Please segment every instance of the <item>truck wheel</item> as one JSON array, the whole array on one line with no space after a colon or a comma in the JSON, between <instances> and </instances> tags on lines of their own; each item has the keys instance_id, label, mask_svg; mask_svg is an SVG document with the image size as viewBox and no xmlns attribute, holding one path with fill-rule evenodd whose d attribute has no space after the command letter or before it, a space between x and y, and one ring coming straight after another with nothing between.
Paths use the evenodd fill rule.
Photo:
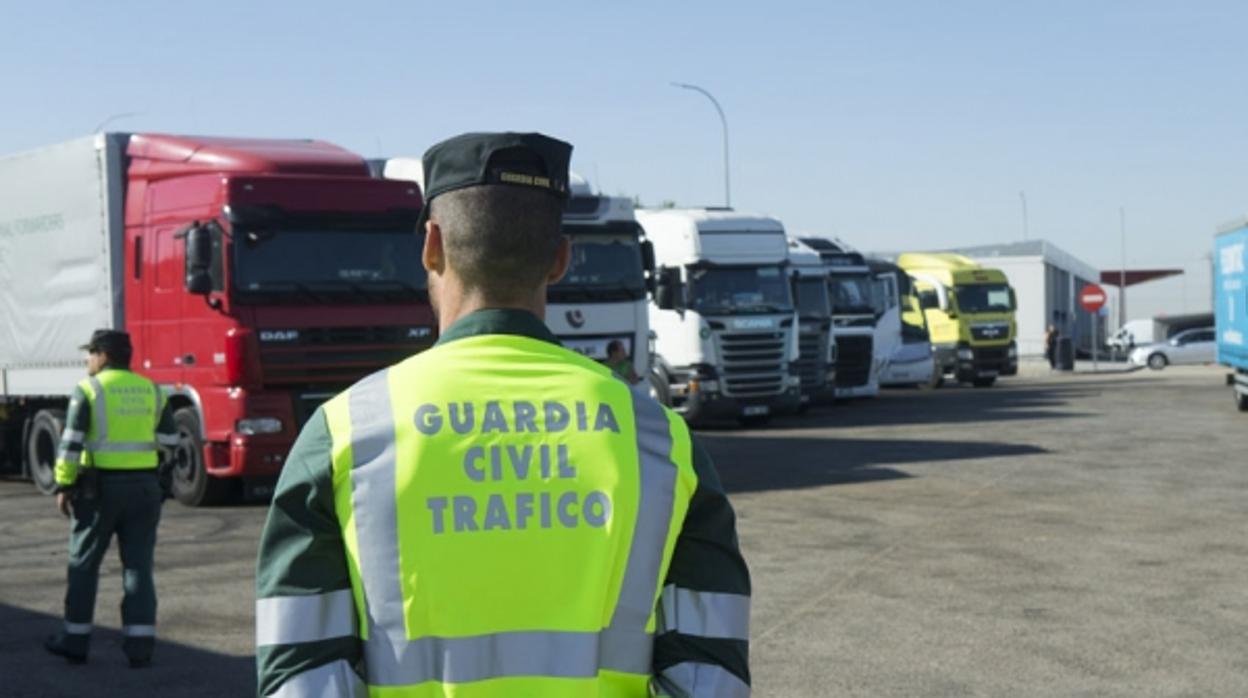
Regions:
<instances>
[{"instance_id":1,"label":"truck wheel","mask_svg":"<svg viewBox=\"0 0 1248 698\"><path fill-rule=\"evenodd\" d=\"M1154 353L1148 357L1147 364L1150 369L1155 370L1163 370L1168 364L1168 360L1164 354L1158 353Z\"/></svg>"},{"instance_id":2,"label":"truck wheel","mask_svg":"<svg viewBox=\"0 0 1248 698\"><path fill-rule=\"evenodd\" d=\"M1248 394L1237 391L1234 392L1237 407L1240 412L1248 412Z\"/></svg>"},{"instance_id":3,"label":"truck wheel","mask_svg":"<svg viewBox=\"0 0 1248 698\"><path fill-rule=\"evenodd\" d=\"M229 480L212 477L206 472L199 417L193 409L184 407L175 411L174 418L178 433L178 445L173 449L172 488L174 497L180 502L188 506L200 506L218 504L226 500L232 488Z\"/></svg>"},{"instance_id":4,"label":"truck wheel","mask_svg":"<svg viewBox=\"0 0 1248 698\"><path fill-rule=\"evenodd\" d=\"M27 473L42 494L51 494L56 490L55 471L55 464L61 435L64 429L65 412L61 410L45 409L36 413L32 421L27 435L26 452Z\"/></svg>"},{"instance_id":5,"label":"truck wheel","mask_svg":"<svg viewBox=\"0 0 1248 698\"><path fill-rule=\"evenodd\" d=\"M993 386L997 380L994 376L990 378L977 378L972 381L973 386L979 388L984 388Z\"/></svg>"},{"instance_id":6,"label":"truck wheel","mask_svg":"<svg viewBox=\"0 0 1248 698\"><path fill-rule=\"evenodd\" d=\"M647 385L650 396L662 405L670 407L671 405L670 391L667 380L663 374L656 370L652 369L647 376Z\"/></svg>"}]
</instances>

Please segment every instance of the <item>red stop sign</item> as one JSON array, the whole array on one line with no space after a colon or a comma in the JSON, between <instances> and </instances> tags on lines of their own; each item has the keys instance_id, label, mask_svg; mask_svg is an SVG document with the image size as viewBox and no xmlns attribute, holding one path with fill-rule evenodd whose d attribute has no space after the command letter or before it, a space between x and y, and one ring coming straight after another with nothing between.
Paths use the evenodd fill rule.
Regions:
<instances>
[{"instance_id":1,"label":"red stop sign","mask_svg":"<svg viewBox=\"0 0 1248 698\"><path fill-rule=\"evenodd\" d=\"M1103 288L1096 284L1088 283L1080 292L1078 297L1080 305L1089 313L1096 313L1106 304L1107 296Z\"/></svg>"}]
</instances>

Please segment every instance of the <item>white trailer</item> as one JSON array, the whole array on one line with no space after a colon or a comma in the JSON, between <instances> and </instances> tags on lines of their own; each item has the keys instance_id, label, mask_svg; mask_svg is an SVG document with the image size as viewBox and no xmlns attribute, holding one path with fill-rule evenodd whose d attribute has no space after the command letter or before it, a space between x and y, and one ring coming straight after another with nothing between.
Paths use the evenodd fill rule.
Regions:
<instances>
[{"instance_id":1,"label":"white trailer","mask_svg":"<svg viewBox=\"0 0 1248 698\"><path fill-rule=\"evenodd\" d=\"M658 368L670 388L673 407L691 422L733 417L747 423L764 423L772 414L797 412L801 407L800 382L795 363L799 356L797 330L787 266L788 252L784 228L778 220L719 209L655 209L637 211L637 217L654 249L657 268L655 302L650 309L650 322L655 331Z\"/></svg>"}]
</instances>

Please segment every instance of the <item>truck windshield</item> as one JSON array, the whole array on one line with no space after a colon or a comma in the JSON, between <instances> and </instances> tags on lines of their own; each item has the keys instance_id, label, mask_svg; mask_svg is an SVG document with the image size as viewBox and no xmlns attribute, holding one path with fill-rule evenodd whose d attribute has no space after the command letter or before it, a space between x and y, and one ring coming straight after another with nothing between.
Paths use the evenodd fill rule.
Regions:
<instances>
[{"instance_id":1,"label":"truck windshield","mask_svg":"<svg viewBox=\"0 0 1248 698\"><path fill-rule=\"evenodd\" d=\"M959 311L966 313L1009 312L1012 308L1009 287L1004 284L975 284L956 287L956 295Z\"/></svg>"},{"instance_id":2,"label":"truck windshield","mask_svg":"<svg viewBox=\"0 0 1248 698\"><path fill-rule=\"evenodd\" d=\"M873 280L869 274L853 275L833 275L829 280L829 284L832 294L832 302L836 314L875 314Z\"/></svg>"},{"instance_id":3,"label":"truck windshield","mask_svg":"<svg viewBox=\"0 0 1248 698\"><path fill-rule=\"evenodd\" d=\"M317 302L329 299L336 301L367 302L420 298L425 294L426 280L421 258L420 238L409 230L283 229L269 230L244 230L233 235L234 267L233 286L241 301L274 301Z\"/></svg>"},{"instance_id":4,"label":"truck windshield","mask_svg":"<svg viewBox=\"0 0 1248 698\"><path fill-rule=\"evenodd\" d=\"M571 259L568 271L562 279L548 289L548 298L554 302L571 302L589 300L639 300L645 298L646 290L644 273L636 223L618 226L593 226L565 225L562 231L572 239Z\"/></svg>"},{"instance_id":5,"label":"truck windshield","mask_svg":"<svg viewBox=\"0 0 1248 698\"><path fill-rule=\"evenodd\" d=\"M794 281L794 297L799 315L803 318L828 318L831 314L831 305L825 277L799 277Z\"/></svg>"},{"instance_id":6,"label":"truck windshield","mask_svg":"<svg viewBox=\"0 0 1248 698\"><path fill-rule=\"evenodd\" d=\"M757 267L693 268L689 269L691 309L705 314L747 314L788 313L793 311L792 298L783 268L779 266Z\"/></svg>"}]
</instances>

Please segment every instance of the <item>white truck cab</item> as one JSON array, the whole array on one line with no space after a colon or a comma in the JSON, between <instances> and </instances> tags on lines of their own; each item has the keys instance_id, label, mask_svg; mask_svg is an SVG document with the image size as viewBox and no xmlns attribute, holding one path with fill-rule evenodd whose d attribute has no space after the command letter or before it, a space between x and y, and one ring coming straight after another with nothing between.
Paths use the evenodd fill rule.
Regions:
<instances>
[{"instance_id":1,"label":"white truck cab","mask_svg":"<svg viewBox=\"0 0 1248 698\"><path fill-rule=\"evenodd\" d=\"M878 372L881 365L876 361L875 342L875 330L877 319L877 282L864 257L842 242L820 237L802 237L801 241L819 253L829 273L829 286L833 307L833 332L837 346L837 365L835 394L837 398L871 397L879 394Z\"/></svg>"},{"instance_id":2,"label":"white truck cab","mask_svg":"<svg viewBox=\"0 0 1248 698\"><path fill-rule=\"evenodd\" d=\"M778 220L721 209L642 209L635 213L655 251L656 269L655 303L650 307L650 323L656 334L656 361L670 388L672 406L691 422L731 418L758 424L779 413L795 413L801 405L796 318L789 279L787 243L783 226Z\"/></svg>"},{"instance_id":3,"label":"white truck cab","mask_svg":"<svg viewBox=\"0 0 1248 698\"><path fill-rule=\"evenodd\" d=\"M643 232L633 213L634 205L629 198L600 196L583 177L572 173L570 179L570 196L564 210L562 229L572 240L572 262L563 279L549 287L545 322L564 346L596 360L606 362L611 343L618 342L630 359L633 377L641 381L651 377L648 295L648 274L653 268L653 251L643 239ZM384 177L417 182L423 189L423 170L420 158L390 158L370 165ZM651 389L652 394L664 402L666 397L660 389Z\"/></svg>"},{"instance_id":4,"label":"white truck cab","mask_svg":"<svg viewBox=\"0 0 1248 698\"><path fill-rule=\"evenodd\" d=\"M798 373L801 380L803 406L833 402L835 393L837 346L832 333L833 309L828 285L829 273L818 252L795 237L788 237L789 259L793 295L799 323L798 335L799 343Z\"/></svg>"}]
</instances>

